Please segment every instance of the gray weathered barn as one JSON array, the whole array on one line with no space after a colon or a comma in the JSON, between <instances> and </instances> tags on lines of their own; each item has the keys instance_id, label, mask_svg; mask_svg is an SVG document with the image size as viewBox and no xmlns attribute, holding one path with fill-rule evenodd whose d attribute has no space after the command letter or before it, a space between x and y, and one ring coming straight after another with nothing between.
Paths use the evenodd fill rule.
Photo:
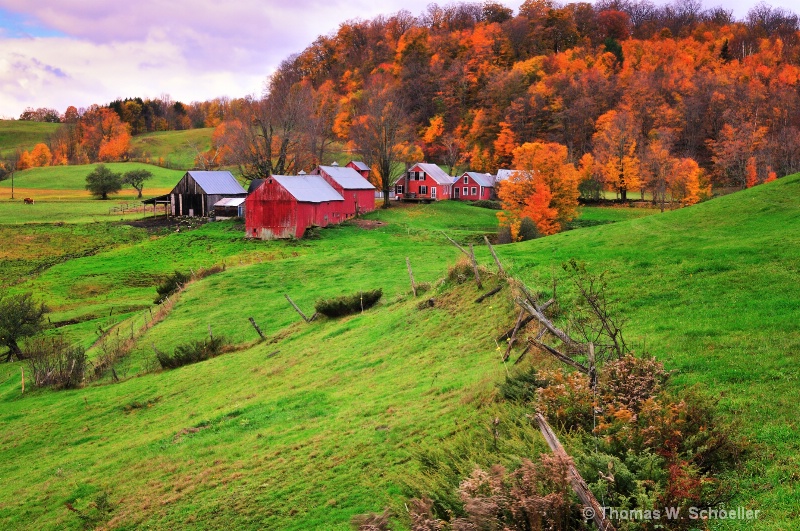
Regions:
<instances>
[{"instance_id":1,"label":"gray weathered barn","mask_svg":"<svg viewBox=\"0 0 800 531\"><path fill-rule=\"evenodd\" d=\"M170 193L169 198L172 214L176 216L197 216L206 217L213 209L215 204L225 198L245 198L248 194L229 171L188 171Z\"/></svg>"}]
</instances>

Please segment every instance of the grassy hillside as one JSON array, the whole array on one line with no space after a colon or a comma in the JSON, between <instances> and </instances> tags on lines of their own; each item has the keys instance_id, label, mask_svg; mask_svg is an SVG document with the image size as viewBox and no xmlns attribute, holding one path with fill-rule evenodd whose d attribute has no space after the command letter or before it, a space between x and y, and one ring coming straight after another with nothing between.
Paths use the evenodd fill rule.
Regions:
<instances>
[{"instance_id":1,"label":"grassy hillside","mask_svg":"<svg viewBox=\"0 0 800 531\"><path fill-rule=\"evenodd\" d=\"M138 159L148 159L155 164L160 158L165 166L172 168L186 170L193 168L197 150L202 152L210 149L213 128L205 128L180 131L169 131L150 133L139 135L132 138L131 145L132 155Z\"/></svg>"},{"instance_id":2,"label":"grassy hillside","mask_svg":"<svg viewBox=\"0 0 800 531\"><path fill-rule=\"evenodd\" d=\"M200 526L206 528L348 529L351 515L393 506L402 513L408 475L427 448L473 433L473 439L508 462L543 451L542 441L517 427L525 417L492 402L494 384L505 375L493 338L514 320L515 310L503 295L476 306L474 284L435 286L436 307L422 309L409 297L405 258L409 256L418 282L436 282L459 254L438 231L443 230L463 241L480 241L480 232L494 223L494 212L449 202L377 212L369 216L382 223L368 230L354 224L320 231L318 238L296 242L245 242L237 226L225 222L163 235L139 236L95 255L56 264L31 281L13 286L12 290L31 290L54 301L54 319L82 321L63 328L84 345L119 319L143 320L157 281L172 270L226 263L226 270L192 284L178 300L168 317L141 336L130 358L119 367L123 382L70 391L29 391L20 397L20 364L0 365L0 420L6 428L0 436L0 528L81 528L83 519L117 528ZM754 444L744 470L727 478L736 495L731 504L763 511L755 529L790 529L800 521L797 466L800 448L794 404L800 399L795 371L800 340L797 275L800 268L800 176L794 176L692 207L497 248L506 268L536 289L547 290L557 274L561 299L571 298L571 286L559 265L572 257L586 262L591 271L607 270L610 289L628 318L627 337L676 369L675 386L694 385L718 398L724 415L740 420L742 433ZM211 361L171 371L136 375L153 363L152 347L168 351L178 343L207 336L209 327L244 348ZM287 292L307 312L319 298L383 286L385 299L375 308L355 317L302 323L282 296ZM270 339L261 344L246 318L253 316ZM496 416L502 420L496 451L489 427ZM737 529L736 522L714 521L711 529ZM480 262L492 265L487 250L476 247ZM118 326L124 335L131 320Z\"/></svg>"},{"instance_id":3,"label":"grassy hillside","mask_svg":"<svg viewBox=\"0 0 800 531\"><path fill-rule=\"evenodd\" d=\"M29 121L7 120L0 120L0 158L4 158L14 154L18 150L30 150L38 143L46 142L49 135L56 131L62 124L33 122Z\"/></svg>"}]
</instances>

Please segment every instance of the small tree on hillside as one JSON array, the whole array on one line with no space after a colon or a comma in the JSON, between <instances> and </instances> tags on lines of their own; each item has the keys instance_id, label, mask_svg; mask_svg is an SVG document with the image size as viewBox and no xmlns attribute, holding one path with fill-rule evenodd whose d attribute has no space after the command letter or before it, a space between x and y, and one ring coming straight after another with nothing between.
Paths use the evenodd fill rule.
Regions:
<instances>
[{"instance_id":1,"label":"small tree on hillside","mask_svg":"<svg viewBox=\"0 0 800 531\"><path fill-rule=\"evenodd\" d=\"M118 193L121 189L123 183L121 174L113 172L101 164L96 167L86 178L86 189L96 196L103 200L108 200L108 194Z\"/></svg>"},{"instance_id":2,"label":"small tree on hillside","mask_svg":"<svg viewBox=\"0 0 800 531\"><path fill-rule=\"evenodd\" d=\"M6 346L9 350L5 361L9 362L15 357L19 360L23 359L23 354L17 342L23 338L33 336L42 330L44 326L44 315L50 310L43 304L34 302L31 292L27 293L9 296L0 293L0 345Z\"/></svg>"},{"instance_id":3,"label":"small tree on hillside","mask_svg":"<svg viewBox=\"0 0 800 531\"><path fill-rule=\"evenodd\" d=\"M142 169L134 170L125 173L122 178L122 184L131 186L138 191L137 198L142 198L142 194L143 186L145 181L150 179L154 176L150 171Z\"/></svg>"}]
</instances>

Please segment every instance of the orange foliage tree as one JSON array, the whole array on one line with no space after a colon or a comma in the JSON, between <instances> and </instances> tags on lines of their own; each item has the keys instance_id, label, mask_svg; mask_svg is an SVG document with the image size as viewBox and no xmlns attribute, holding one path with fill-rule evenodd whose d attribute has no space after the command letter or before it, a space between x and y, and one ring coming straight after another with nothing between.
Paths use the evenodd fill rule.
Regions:
<instances>
[{"instance_id":1,"label":"orange foliage tree","mask_svg":"<svg viewBox=\"0 0 800 531\"><path fill-rule=\"evenodd\" d=\"M124 159L127 155L130 145L130 138L129 125L121 121L120 117L113 111L107 108L94 106L81 117L81 142L83 150L87 155L90 161L111 161Z\"/></svg>"},{"instance_id":2,"label":"orange foliage tree","mask_svg":"<svg viewBox=\"0 0 800 531\"><path fill-rule=\"evenodd\" d=\"M526 217L534 221L540 233L547 235L556 233L562 229L564 224L577 216L580 174L568 160L568 152L565 146L555 143L535 143L526 143L514 150L513 166L520 170L499 185L498 196L502 202L504 211L498 214L501 223L511 227L513 235L517 235L521 220Z\"/></svg>"},{"instance_id":3,"label":"orange foliage tree","mask_svg":"<svg viewBox=\"0 0 800 531\"><path fill-rule=\"evenodd\" d=\"M638 143L639 129L632 113L625 109L608 111L597 120L596 131L593 137L594 145L594 155L601 167L606 183L615 188L623 201L627 201L627 192L639 186L640 182L640 161L636 151Z\"/></svg>"}]
</instances>

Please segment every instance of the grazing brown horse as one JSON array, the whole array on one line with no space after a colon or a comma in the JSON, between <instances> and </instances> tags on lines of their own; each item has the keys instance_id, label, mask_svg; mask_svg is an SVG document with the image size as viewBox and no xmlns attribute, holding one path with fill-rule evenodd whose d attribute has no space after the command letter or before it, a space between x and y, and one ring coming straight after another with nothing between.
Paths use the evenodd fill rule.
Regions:
<instances>
[{"instance_id":1,"label":"grazing brown horse","mask_svg":"<svg viewBox=\"0 0 800 531\"><path fill-rule=\"evenodd\" d=\"M33 198L24 198L24 204L31 204L31 205L35 203Z\"/></svg>"}]
</instances>

